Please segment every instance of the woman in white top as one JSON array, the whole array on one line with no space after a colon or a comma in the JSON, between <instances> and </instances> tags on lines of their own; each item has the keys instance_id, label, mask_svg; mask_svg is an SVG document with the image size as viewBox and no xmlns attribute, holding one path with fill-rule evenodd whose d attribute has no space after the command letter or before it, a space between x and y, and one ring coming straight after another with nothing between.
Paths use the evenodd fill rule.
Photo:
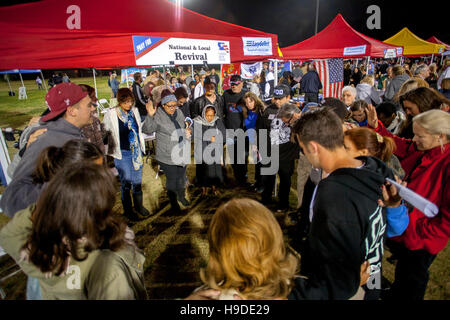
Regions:
<instances>
[{"instance_id":1,"label":"woman in white top","mask_svg":"<svg viewBox=\"0 0 450 320\"><path fill-rule=\"evenodd\" d=\"M142 132L142 124L138 109L134 105L135 99L132 91L127 88L120 88L117 93L117 100L119 105L115 108L109 109L105 115L103 121L106 130L111 130L116 147L115 150L108 150L107 154L114 156L114 162L119 174L121 185L121 198L124 210L124 214L132 220L138 220L138 214L144 217L149 216L149 212L143 205L142 178L143 157L142 156L145 151L145 144ZM131 199L130 190L132 192L134 207Z\"/></svg>"}]
</instances>

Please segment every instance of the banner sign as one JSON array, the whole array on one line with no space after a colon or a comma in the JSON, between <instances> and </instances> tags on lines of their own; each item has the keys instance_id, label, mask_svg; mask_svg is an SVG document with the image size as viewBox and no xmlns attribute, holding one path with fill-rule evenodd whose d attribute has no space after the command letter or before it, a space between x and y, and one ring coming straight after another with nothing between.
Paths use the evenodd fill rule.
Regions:
<instances>
[{"instance_id":1,"label":"banner sign","mask_svg":"<svg viewBox=\"0 0 450 320\"><path fill-rule=\"evenodd\" d=\"M140 66L157 65L180 65L203 64L226 64L230 63L230 48L229 41L177 38L169 38L137 36L133 36L133 43L136 61L136 65Z\"/></svg>"},{"instance_id":2,"label":"banner sign","mask_svg":"<svg viewBox=\"0 0 450 320\"><path fill-rule=\"evenodd\" d=\"M345 47L344 50L343 54L344 56L353 55L364 55L366 52L366 45L360 45L362 46L349 47Z\"/></svg>"},{"instance_id":3,"label":"banner sign","mask_svg":"<svg viewBox=\"0 0 450 320\"><path fill-rule=\"evenodd\" d=\"M402 56L403 52L403 47L398 47L397 46L396 51L397 56Z\"/></svg>"},{"instance_id":4,"label":"banner sign","mask_svg":"<svg viewBox=\"0 0 450 320\"><path fill-rule=\"evenodd\" d=\"M253 79L255 75L259 75L261 72L263 68L263 66L262 62L257 62L255 63L246 64L242 63L241 66L241 77L244 79Z\"/></svg>"},{"instance_id":5,"label":"banner sign","mask_svg":"<svg viewBox=\"0 0 450 320\"><path fill-rule=\"evenodd\" d=\"M251 56L268 55L272 55L272 38L258 37L242 37L243 45L244 56Z\"/></svg>"},{"instance_id":6,"label":"banner sign","mask_svg":"<svg viewBox=\"0 0 450 320\"><path fill-rule=\"evenodd\" d=\"M397 56L396 53L396 49L384 49L384 58L395 58ZM397 49L398 51L398 48Z\"/></svg>"},{"instance_id":7,"label":"banner sign","mask_svg":"<svg viewBox=\"0 0 450 320\"><path fill-rule=\"evenodd\" d=\"M223 64L221 68L222 89L224 91L230 88L230 79L232 75L236 74L240 75L241 70L240 63L235 63L231 64Z\"/></svg>"},{"instance_id":8,"label":"banner sign","mask_svg":"<svg viewBox=\"0 0 450 320\"><path fill-rule=\"evenodd\" d=\"M134 73L139 72L141 72L142 76L142 79L145 80L147 73L147 69L134 68L130 68L128 69L122 69L121 72L121 83L126 83L127 81L127 76L128 78L128 82L134 83Z\"/></svg>"}]
</instances>

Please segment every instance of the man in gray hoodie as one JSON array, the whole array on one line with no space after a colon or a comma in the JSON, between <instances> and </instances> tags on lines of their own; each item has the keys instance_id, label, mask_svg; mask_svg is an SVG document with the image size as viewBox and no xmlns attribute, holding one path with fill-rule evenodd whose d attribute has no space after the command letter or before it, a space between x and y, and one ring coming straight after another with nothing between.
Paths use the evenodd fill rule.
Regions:
<instances>
[{"instance_id":1,"label":"man in gray hoodie","mask_svg":"<svg viewBox=\"0 0 450 320\"><path fill-rule=\"evenodd\" d=\"M400 65L395 65L392 69L393 78L388 85L384 94L384 100L387 101L393 101L396 94L400 89L403 83L410 79L409 78L409 77L405 72L404 68Z\"/></svg>"},{"instance_id":2,"label":"man in gray hoodie","mask_svg":"<svg viewBox=\"0 0 450 320\"><path fill-rule=\"evenodd\" d=\"M80 86L70 82L68 83L64 82L53 87L46 95L46 102L50 110L48 114L41 118L41 125L35 129L44 128L48 130L36 139L26 150L14 173L13 179L3 193L0 203L0 207L6 215L13 217L16 212L25 208L37 200L43 185L36 185L33 181L32 175L36 166L36 161L42 150L50 146L60 147L70 140L83 138L81 131L82 127L90 123L91 119L91 113L95 109L87 92L83 92Z\"/></svg>"}]
</instances>

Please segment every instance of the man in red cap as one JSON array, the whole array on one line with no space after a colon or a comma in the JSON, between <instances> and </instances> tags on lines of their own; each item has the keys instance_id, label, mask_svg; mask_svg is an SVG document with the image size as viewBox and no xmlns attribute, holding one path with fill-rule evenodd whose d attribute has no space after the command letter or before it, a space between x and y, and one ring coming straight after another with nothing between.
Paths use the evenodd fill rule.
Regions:
<instances>
[{"instance_id":1,"label":"man in red cap","mask_svg":"<svg viewBox=\"0 0 450 320\"><path fill-rule=\"evenodd\" d=\"M70 82L59 84L50 89L46 96L46 103L51 111L41 118L40 125L37 129L45 128L48 130L37 138L26 150L16 169L12 180L2 195L0 203L0 207L6 215L12 217L16 212L25 208L36 201L43 185L37 185L33 183L32 173L34 172L37 159L42 150L50 146L60 147L70 140L84 138L81 132L81 128L90 123L91 119L90 115L95 109L87 92L83 92L79 85Z\"/></svg>"}]
</instances>

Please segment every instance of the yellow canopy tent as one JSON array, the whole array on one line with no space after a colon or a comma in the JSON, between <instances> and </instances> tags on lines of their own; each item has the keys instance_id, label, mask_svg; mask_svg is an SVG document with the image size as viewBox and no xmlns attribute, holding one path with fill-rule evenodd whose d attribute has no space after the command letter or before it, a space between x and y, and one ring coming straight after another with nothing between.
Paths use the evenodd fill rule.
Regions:
<instances>
[{"instance_id":1,"label":"yellow canopy tent","mask_svg":"<svg viewBox=\"0 0 450 320\"><path fill-rule=\"evenodd\" d=\"M400 46L404 47L403 51L403 55L408 56L417 56L437 54L443 53L445 50L445 45L438 44L426 41L413 34L409 29L405 27L399 32L393 36L383 41L388 44Z\"/></svg>"}]
</instances>

